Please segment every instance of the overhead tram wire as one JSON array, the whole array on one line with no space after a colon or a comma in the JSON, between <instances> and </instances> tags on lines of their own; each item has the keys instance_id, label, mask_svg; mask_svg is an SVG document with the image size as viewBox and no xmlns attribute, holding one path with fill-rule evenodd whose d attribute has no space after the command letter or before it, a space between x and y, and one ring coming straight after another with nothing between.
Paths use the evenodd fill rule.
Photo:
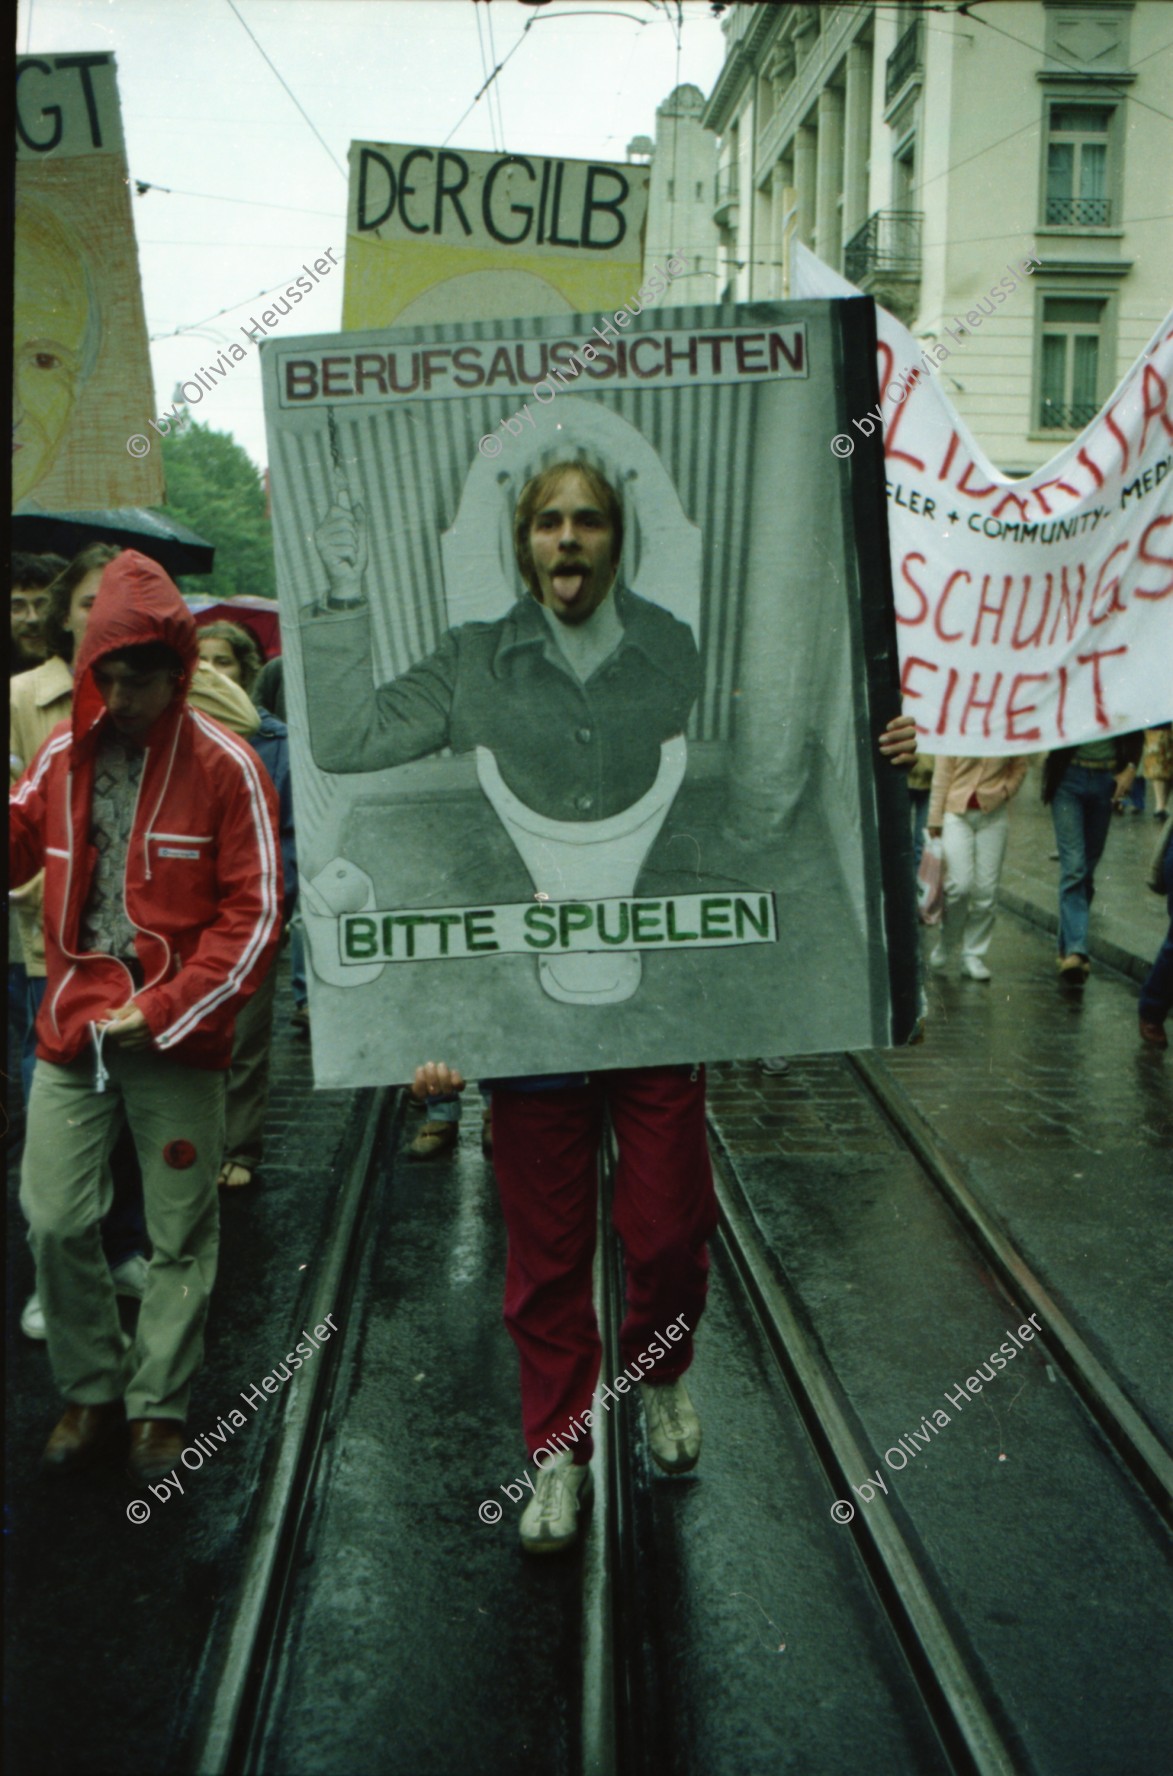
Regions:
<instances>
[{"instance_id":1,"label":"overhead tram wire","mask_svg":"<svg viewBox=\"0 0 1173 1776\"><path fill-rule=\"evenodd\" d=\"M498 128L502 154L506 153L506 143L501 98L501 84L497 81L491 88L489 96L489 105L491 114L494 97L496 101ZM496 55L491 8L486 7L486 22L490 61L496 64Z\"/></svg>"},{"instance_id":2,"label":"overhead tram wire","mask_svg":"<svg viewBox=\"0 0 1173 1776\"><path fill-rule=\"evenodd\" d=\"M336 168L346 181L348 176L346 170L338 161L332 150L286 81L238 10L235 0L225 0L228 6L301 115L320 144L325 150Z\"/></svg>"},{"instance_id":3,"label":"overhead tram wire","mask_svg":"<svg viewBox=\"0 0 1173 1776\"><path fill-rule=\"evenodd\" d=\"M574 16L586 16L598 20L602 18L628 18L642 26L648 24L650 20L628 12L584 12L581 8L570 11L554 14L536 13L527 20L520 35L514 45L494 68L440 146L447 147L458 130L522 44L531 28L536 24Z\"/></svg>"},{"instance_id":4,"label":"overhead tram wire","mask_svg":"<svg viewBox=\"0 0 1173 1776\"><path fill-rule=\"evenodd\" d=\"M485 86L488 86L489 72L492 65L487 52L482 31L480 6L474 1L474 11L483 79ZM495 152L497 149L497 135L493 110L490 101L489 112L490 138Z\"/></svg>"},{"instance_id":5,"label":"overhead tram wire","mask_svg":"<svg viewBox=\"0 0 1173 1776\"><path fill-rule=\"evenodd\" d=\"M252 200L218 194L199 193L162 186L157 183L136 178L134 182L136 194L140 197L151 191L190 198L242 205L322 217L337 222L337 212L321 212L298 206L292 206L260 200Z\"/></svg>"},{"instance_id":6,"label":"overhead tram wire","mask_svg":"<svg viewBox=\"0 0 1173 1776\"><path fill-rule=\"evenodd\" d=\"M221 316L247 306L283 288L294 281L297 273L282 278L278 283L228 305L194 323L188 323L164 333L149 335L151 342L178 337L198 329Z\"/></svg>"},{"instance_id":7,"label":"overhead tram wire","mask_svg":"<svg viewBox=\"0 0 1173 1776\"><path fill-rule=\"evenodd\" d=\"M1129 90L1113 86L1111 74L1097 76L1096 85L1112 95L1148 111L1166 121L1173 122L1173 114L1167 113L1139 98ZM996 25L984 15L974 13L973 22L982 24L987 28L1028 50L1041 59L1046 55L1043 48L1017 36Z\"/></svg>"}]
</instances>

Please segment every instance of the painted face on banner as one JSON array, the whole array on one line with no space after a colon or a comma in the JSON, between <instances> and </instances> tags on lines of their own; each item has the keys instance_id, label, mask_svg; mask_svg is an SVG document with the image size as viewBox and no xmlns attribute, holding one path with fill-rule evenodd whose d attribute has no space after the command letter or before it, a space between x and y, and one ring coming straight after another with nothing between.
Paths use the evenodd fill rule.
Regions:
<instances>
[{"instance_id":1,"label":"painted face on banner","mask_svg":"<svg viewBox=\"0 0 1173 1776\"><path fill-rule=\"evenodd\" d=\"M611 588L615 576L613 528L606 512L598 505L582 475L573 470L562 478L532 520L529 540L541 601L562 621L572 625L584 622L598 609Z\"/></svg>"},{"instance_id":2,"label":"painted face on banner","mask_svg":"<svg viewBox=\"0 0 1173 1776\"><path fill-rule=\"evenodd\" d=\"M82 259L56 221L38 206L29 206L18 215L15 239L14 350L13 375L13 502L18 505L52 469L71 419L81 376L83 347L90 315Z\"/></svg>"}]
</instances>

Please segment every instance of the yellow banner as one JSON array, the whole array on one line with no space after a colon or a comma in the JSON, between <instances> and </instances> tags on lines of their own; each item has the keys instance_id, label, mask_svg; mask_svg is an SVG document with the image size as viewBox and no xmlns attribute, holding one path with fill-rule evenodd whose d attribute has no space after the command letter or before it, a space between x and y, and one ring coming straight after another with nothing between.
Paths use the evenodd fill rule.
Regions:
<instances>
[{"instance_id":1,"label":"yellow banner","mask_svg":"<svg viewBox=\"0 0 1173 1776\"><path fill-rule=\"evenodd\" d=\"M426 147L357 142L351 145L347 252L342 324L345 330L451 321L608 310L627 302L640 284L649 174L647 166L557 159L536 155L476 153Z\"/></svg>"},{"instance_id":2,"label":"yellow banner","mask_svg":"<svg viewBox=\"0 0 1173 1776\"><path fill-rule=\"evenodd\" d=\"M21 58L17 63L14 325L13 505L23 511L157 504L164 498L159 453L137 457L128 451L128 438L141 433L156 412L113 55L98 52Z\"/></svg>"}]
</instances>

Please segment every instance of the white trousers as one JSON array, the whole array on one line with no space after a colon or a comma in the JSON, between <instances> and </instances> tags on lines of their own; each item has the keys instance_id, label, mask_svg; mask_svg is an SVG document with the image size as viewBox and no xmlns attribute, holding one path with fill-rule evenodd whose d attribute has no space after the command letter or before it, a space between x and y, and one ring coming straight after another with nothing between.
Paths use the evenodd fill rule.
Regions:
<instances>
[{"instance_id":1,"label":"white trousers","mask_svg":"<svg viewBox=\"0 0 1173 1776\"><path fill-rule=\"evenodd\" d=\"M945 904L942 943L952 946L964 915L961 943L962 957L985 958L994 924L996 895L1006 848L1008 829L1008 810L1005 804L990 812L945 813L942 832L945 867Z\"/></svg>"}]
</instances>

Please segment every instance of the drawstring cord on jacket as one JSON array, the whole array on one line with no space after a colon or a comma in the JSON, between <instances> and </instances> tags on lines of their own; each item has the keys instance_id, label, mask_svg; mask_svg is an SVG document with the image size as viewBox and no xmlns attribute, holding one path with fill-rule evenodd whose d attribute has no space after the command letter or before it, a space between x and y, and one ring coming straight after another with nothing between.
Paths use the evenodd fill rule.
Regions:
<instances>
[{"instance_id":1,"label":"drawstring cord on jacket","mask_svg":"<svg viewBox=\"0 0 1173 1776\"><path fill-rule=\"evenodd\" d=\"M102 1048L109 1026L100 1026L92 1020L90 1026L96 1057L95 1078L94 1089L97 1094L106 1092L109 1075L103 1059Z\"/></svg>"}]
</instances>

